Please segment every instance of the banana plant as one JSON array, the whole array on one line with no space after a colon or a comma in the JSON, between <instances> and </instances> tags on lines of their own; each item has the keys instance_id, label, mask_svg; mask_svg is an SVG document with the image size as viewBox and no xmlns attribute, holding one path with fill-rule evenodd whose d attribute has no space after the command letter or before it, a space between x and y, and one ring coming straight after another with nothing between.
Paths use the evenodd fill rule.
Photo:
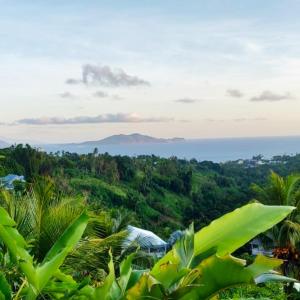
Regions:
<instances>
[{"instance_id":1,"label":"banana plant","mask_svg":"<svg viewBox=\"0 0 300 300\"><path fill-rule=\"evenodd\" d=\"M160 299L189 300L208 299L212 298L222 290L236 285L247 284L254 284L274 280L279 281L294 282L295 280L281 275L272 269L277 268L282 264L282 260L259 256L248 266L246 261L233 256L232 253L259 234L267 230L285 218L295 208L284 206L267 206L257 203L252 203L223 216L195 234L192 225L185 234L164 257L157 262L151 270L141 271L134 271L131 266L133 255L127 257L120 267L120 277L116 278L112 260L109 265L110 272L102 285L96 289L87 285L67 299L95 299L113 300Z\"/></svg>"},{"instance_id":2,"label":"banana plant","mask_svg":"<svg viewBox=\"0 0 300 300\"><path fill-rule=\"evenodd\" d=\"M269 271L281 265L281 260L258 256L252 264L247 266L246 261L233 257L232 253L261 232L265 231L279 222L292 211L292 207L274 207L253 203L236 210L214 221L195 234L192 226L186 233L183 239L177 242L171 251L157 263L149 273L144 275L136 285L127 292L127 299L141 299L146 296L151 296L161 299L178 299L182 300L205 299L211 298L222 290L234 285L259 283L269 280L294 280L281 277L276 273Z\"/></svg>"},{"instance_id":3,"label":"banana plant","mask_svg":"<svg viewBox=\"0 0 300 300\"><path fill-rule=\"evenodd\" d=\"M80 239L88 223L89 218L86 213L81 214L66 230L49 251L42 262L38 264L34 263L34 258L30 254L28 250L28 246L25 240L16 229L16 224L4 208L0 207L0 239L4 243L15 262L24 274L28 283L28 287L24 289L26 299L31 300L36 299L38 295L40 295L53 277L63 277L65 282L68 277L62 274L59 269L63 263L66 257ZM8 299L8 290L6 289L5 299ZM0 275L0 280L3 280L1 276ZM0 290L2 294L4 293Z\"/></svg>"},{"instance_id":4,"label":"banana plant","mask_svg":"<svg viewBox=\"0 0 300 300\"><path fill-rule=\"evenodd\" d=\"M287 206L267 206L257 203L252 203L236 210L214 221L208 226L195 233L192 225L186 232L183 238L179 240L167 254L155 264L151 270L133 270L132 265L134 254L129 255L120 265L120 277L116 276L112 256L109 265L109 272L103 283L97 287L89 285L88 278L78 283L71 277L58 270L66 256L80 238L88 221L88 217L84 214L77 219L67 230L46 256L44 261L39 265L35 266L32 258L27 251L25 241L16 231L14 222L5 211L0 209L0 237L13 255L27 278L29 285L26 291L27 300L35 299L42 292L54 299L67 299L80 300L87 299L96 300L100 299L107 300L164 299L182 300L211 299L222 290L235 285L261 283L266 281L277 280L291 282L295 280L283 276L272 270L279 267L282 262L281 260L258 256L252 264L247 265L246 261L234 257L232 253L257 235L267 230L285 218L295 208Z\"/></svg>"}]
</instances>

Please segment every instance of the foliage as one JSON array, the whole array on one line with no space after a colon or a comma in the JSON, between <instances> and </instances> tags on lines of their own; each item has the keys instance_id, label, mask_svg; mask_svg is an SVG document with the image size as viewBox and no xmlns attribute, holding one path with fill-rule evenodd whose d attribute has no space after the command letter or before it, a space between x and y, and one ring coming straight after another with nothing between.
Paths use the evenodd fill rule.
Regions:
<instances>
[{"instance_id":1,"label":"foliage","mask_svg":"<svg viewBox=\"0 0 300 300\"><path fill-rule=\"evenodd\" d=\"M34 268L42 264L47 254L71 224L79 217L87 205L92 212L92 219L81 237L60 266L60 272L51 277L43 290L43 297L68 298L99 296L100 291L115 291L117 286L122 286L121 295L129 294L132 287L138 285L138 293L148 283L147 290L169 298L185 281L200 284L197 276L200 272L205 280L206 270L214 270L215 274L228 273L232 270L251 276L245 271L244 261L233 258L229 253L237 247L237 242L246 243L253 234L252 223L261 227L259 232L266 229L261 222L265 218L258 213L250 214L225 227L221 223L215 233L205 226L213 220L230 211L245 204L256 195L258 200L264 203L299 206L299 182L295 174L285 179L280 177L300 172L300 155L275 157L268 161L259 156L252 161L262 160L263 164L252 165L246 161L241 164L237 162L218 163L181 160L175 157L168 159L151 156L128 157L97 153L81 154L64 152L48 154L27 146L18 145L7 149L0 150L0 175L4 176L10 173L25 175L27 185L15 183L15 192L3 192L0 197L1 204L15 222L14 228L25 238L26 250L32 259ZM133 221L142 227L152 230L166 238L175 230L182 229L193 222L196 229L204 229L194 235L192 227L171 253L180 253L180 262L173 263L173 255L168 253L166 257L166 270L179 276L171 285L164 282L155 272L157 265L150 271L140 272L141 266L151 267L153 261L138 255L134 257L127 256L133 249L123 249L122 245L127 233L123 230ZM0 259L1 269L13 292L22 291L18 297L22 298L29 289L23 270L10 252L5 244L0 242ZM278 245L292 245L293 250L298 248L298 208L274 228L272 234ZM216 250L213 246L207 248L214 239L210 236L233 236L227 246L221 243ZM186 267L196 250L201 252L198 266ZM277 177L273 174L273 183L267 180L271 169L278 173ZM247 217L252 218L251 224L246 224ZM187 293L189 288L182 288L180 292ZM288 253L296 257L298 251ZM123 211L123 217L118 216L119 211ZM263 260L253 265L267 263ZM253 189L249 186L253 183L257 186ZM276 248L282 252L287 248ZM172 277L166 272L168 280ZM239 228L248 228L245 232ZM187 268L191 273L185 274Z\"/></svg>"},{"instance_id":2,"label":"foliage","mask_svg":"<svg viewBox=\"0 0 300 300\"><path fill-rule=\"evenodd\" d=\"M286 300L287 298L284 292L284 288L282 283L270 282L268 283L262 284L258 286L248 285L236 288L232 288L222 292L219 298L223 300L228 299L246 299L251 300L249 299L272 300Z\"/></svg>"},{"instance_id":3,"label":"foliage","mask_svg":"<svg viewBox=\"0 0 300 300\"><path fill-rule=\"evenodd\" d=\"M71 198L62 196L61 193L57 192L54 183L48 178L37 180L27 193L23 195L2 190L0 200L2 205L16 222L16 228L25 238L30 248L30 254L34 256L34 260L41 263L50 249L56 242L72 222L81 215L85 207L83 199L77 197ZM69 255L62 268L79 279L84 277L88 272L93 281L99 281L105 276L109 259L109 249L113 249L116 264L121 257L122 246L127 236L126 227L132 219L129 214L118 212L113 219L108 212L93 212L93 221L89 223L83 237ZM19 279L19 273L15 266L10 260L3 256L0 262L5 273L9 275L9 281L15 283L13 284L19 286L23 283Z\"/></svg>"},{"instance_id":4,"label":"foliage","mask_svg":"<svg viewBox=\"0 0 300 300\"><path fill-rule=\"evenodd\" d=\"M55 190L53 182L48 178L43 178L36 181L33 187L24 195L17 193L11 193L7 191L1 191L0 202L4 208L8 211L9 215L16 221L18 231L24 236L30 244L33 254L38 261L42 261L48 251L71 223L83 212L84 206L82 199L65 197L61 197Z\"/></svg>"},{"instance_id":5,"label":"foliage","mask_svg":"<svg viewBox=\"0 0 300 300\"><path fill-rule=\"evenodd\" d=\"M283 266L283 272L287 275L293 276L300 279L299 267L300 265L299 257L300 251L300 210L299 212L300 204L300 176L296 175L290 175L284 178L273 172L271 172L267 185L263 187L257 185L253 185L253 189L256 193L257 199L265 203L281 205L294 205L296 208L285 220L274 227L264 235L271 240L275 249L274 252L275 256L286 260Z\"/></svg>"},{"instance_id":6,"label":"foliage","mask_svg":"<svg viewBox=\"0 0 300 300\"><path fill-rule=\"evenodd\" d=\"M66 230L49 251L41 263L35 264L33 258L27 250L28 246L25 240L15 228L16 224L6 211L0 207L0 238L8 249L10 254L15 262L25 275L28 283L28 287L26 291L26 299L35 299L40 294L51 279L57 274L59 275L59 269L67 255L74 247L81 237L87 225L88 220L88 216L84 213L77 218ZM5 293L8 293L7 288Z\"/></svg>"},{"instance_id":7,"label":"foliage","mask_svg":"<svg viewBox=\"0 0 300 300\"><path fill-rule=\"evenodd\" d=\"M67 256L78 242L83 234L88 223L88 216L84 213L73 222L49 251L41 263L35 264L32 257L26 249L27 245L24 239L15 228L15 223L4 209L0 207L0 238L8 248L15 261L26 277L29 287L23 290L27 299L35 299L41 293L47 293L51 298L74 299L81 299L85 297L89 299L141 299L145 298L168 299L206 299L233 285L256 283L260 283L271 280L279 280L292 281L275 273L268 273L272 268L276 268L281 264L280 260L258 256L252 264L246 266L246 261L234 257L230 254L256 235L272 226L287 216L294 208L286 206L277 206L270 207L255 203L243 207L213 222L209 226L194 234L193 225L166 255L155 264L151 271L136 271L132 269L132 262L134 254L129 255L120 265L120 276L116 277L116 270L111 256L108 274L100 286L96 287L88 285L88 280L84 279L81 283L76 283L71 277L64 274L59 270ZM238 229L232 226L237 222L242 222ZM249 226L254 219L253 227L249 231Z\"/></svg>"}]
</instances>

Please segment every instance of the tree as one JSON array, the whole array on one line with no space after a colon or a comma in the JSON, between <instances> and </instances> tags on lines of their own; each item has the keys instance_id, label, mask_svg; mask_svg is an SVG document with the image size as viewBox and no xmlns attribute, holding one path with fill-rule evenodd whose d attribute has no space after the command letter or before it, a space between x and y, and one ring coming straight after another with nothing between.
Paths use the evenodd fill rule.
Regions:
<instances>
[{"instance_id":1,"label":"tree","mask_svg":"<svg viewBox=\"0 0 300 300\"><path fill-rule=\"evenodd\" d=\"M300 278L299 266L300 268L299 255L300 229L300 175L290 175L284 178L272 171L269 177L268 182L264 187L256 185L252 185L252 189L256 195L256 199L261 202L267 204L278 205L295 206L296 210L292 213L283 221L266 233L266 237L272 241L275 247L274 254L278 257L286 259L287 261L283 266L285 275L292 274L298 278Z\"/></svg>"}]
</instances>

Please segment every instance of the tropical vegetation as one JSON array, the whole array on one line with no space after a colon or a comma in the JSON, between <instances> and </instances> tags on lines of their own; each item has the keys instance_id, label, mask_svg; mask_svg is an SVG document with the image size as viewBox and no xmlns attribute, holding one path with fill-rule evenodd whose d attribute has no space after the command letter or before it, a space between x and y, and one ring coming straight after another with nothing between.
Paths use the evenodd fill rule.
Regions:
<instances>
[{"instance_id":1,"label":"tropical vegetation","mask_svg":"<svg viewBox=\"0 0 300 300\"><path fill-rule=\"evenodd\" d=\"M258 256L252 264L246 266L246 262L231 255L238 248L258 234L268 229L285 218L295 208L288 206L265 206L261 204L253 203L236 210L218 219L195 234L192 226L186 231L184 236L176 243L174 247L149 270L133 270L132 263L135 253L130 254L121 262L118 277L114 266L112 251L110 254L109 271L103 282L95 286L91 285L89 277L84 278L81 282L76 282L70 274L62 272L61 268L67 256L75 247L80 240L88 225L90 218L86 212L77 217L58 239L47 253L41 262L37 262L30 252L27 242L17 229L17 225L4 208L0 208L0 238L7 250L7 254L24 276L23 281L16 293L15 298L35 299L40 295L54 299L142 299L146 298L157 299L204 299L211 298L225 288L245 283L260 283L273 280L280 280L290 282L295 280L283 276L270 270L281 266L282 260ZM11 288L3 273L1 277L0 295L4 299L12 299ZM235 227L238 222L239 228Z\"/></svg>"},{"instance_id":2,"label":"tropical vegetation","mask_svg":"<svg viewBox=\"0 0 300 300\"><path fill-rule=\"evenodd\" d=\"M101 154L96 151L90 154L58 153L46 153L28 146L17 145L0 151L0 177L11 173L25 176L26 182L14 182L14 190L0 189L0 299L209 299L253 298L266 299L298 299L293 288L295 279L299 279L299 231L300 169L300 155L275 157L266 161L260 156L249 160L223 163L201 162L174 158L167 159L151 156L130 157ZM167 240L174 230L181 231L180 236L162 259L144 252L138 240L131 243L127 241L129 224L152 230ZM256 236L273 252L274 258L252 255L249 243Z\"/></svg>"}]
</instances>

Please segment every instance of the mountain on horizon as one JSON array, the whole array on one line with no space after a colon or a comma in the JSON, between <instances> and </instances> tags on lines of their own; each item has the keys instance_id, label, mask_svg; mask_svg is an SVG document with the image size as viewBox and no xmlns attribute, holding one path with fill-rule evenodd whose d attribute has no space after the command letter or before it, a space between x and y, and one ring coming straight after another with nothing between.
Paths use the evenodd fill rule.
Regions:
<instances>
[{"instance_id":1,"label":"mountain on horizon","mask_svg":"<svg viewBox=\"0 0 300 300\"><path fill-rule=\"evenodd\" d=\"M112 145L131 144L137 144L158 143L163 143L182 142L186 140L183 138L171 138L167 139L163 138L157 138L146 135L143 135L138 133L134 133L132 134L127 135L125 134L113 135L100 140L94 141L88 141L80 143L72 143L72 145L78 145L82 146L91 145Z\"/></svg>"}]
</instances>

